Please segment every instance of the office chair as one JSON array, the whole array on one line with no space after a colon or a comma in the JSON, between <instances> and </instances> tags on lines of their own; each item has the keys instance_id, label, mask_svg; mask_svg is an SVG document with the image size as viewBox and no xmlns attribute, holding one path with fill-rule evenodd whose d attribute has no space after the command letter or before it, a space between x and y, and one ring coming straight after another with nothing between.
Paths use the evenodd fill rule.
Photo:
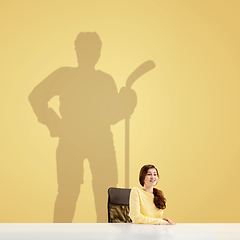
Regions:
<instances>
[{"instance_id":1,"label":"office chair","mask_svg":"<svg viewBox=\"0 0 240 240\"><path fill-rule=\"evenodd\" d=\"M115 188L112 187L108 189L108 222L111 223L130 223L132 222L129 216L129 201L130 193L131 189Z\"/></svg>"}]
</instances>

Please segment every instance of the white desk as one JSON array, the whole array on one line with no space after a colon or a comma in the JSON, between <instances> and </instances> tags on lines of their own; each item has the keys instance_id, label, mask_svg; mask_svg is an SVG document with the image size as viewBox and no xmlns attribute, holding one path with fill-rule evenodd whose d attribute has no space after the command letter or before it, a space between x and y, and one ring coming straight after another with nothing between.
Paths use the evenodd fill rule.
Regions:
<instances>
[{"instance_id":1,"label":"white desk","mask_svg":"<svg viewBox=\"0 0 240 240\"><path fill-rule=\"evenodd\" d=\"M56 224L50 223L0 223L0 239L20 239L25 240L29 239L33 240L52 239L69 239L67 240L76 239L93 240L97 239L112 240L181 240L240 240L240 223L225 224L221 223L195 224L180 223L175 225L160 226L160 225L125 224L117 223L69 223L71 224L63 223Z\"/></svg>"}]
</instances>

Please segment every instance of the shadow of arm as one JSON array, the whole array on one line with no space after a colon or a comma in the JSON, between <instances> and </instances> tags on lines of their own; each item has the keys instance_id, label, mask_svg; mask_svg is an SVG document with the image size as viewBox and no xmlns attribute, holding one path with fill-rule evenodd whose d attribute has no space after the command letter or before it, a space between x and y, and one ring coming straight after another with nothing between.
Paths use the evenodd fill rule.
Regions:
<instances>
[{"instance_id":1,"label":"shadow of arm","mask_svg":"<svg viewBox=\"0 0 240 240\"><path fill-rule=\"evenodd\" d=\"M33 110L37 117L39 122L47 126L49 130L52 137L55 137L59 135L58 130L61 120L59 116L57 114L53 109L48 107L48 103L50 99L59 94L58 92L59 90L59 81L60 83L62 78L63 79L64 70L65 69L62 68L58 69L47 77L39 84L33 89L28 98L29 101L33 109Z\"/></svg>"}]
</instances>

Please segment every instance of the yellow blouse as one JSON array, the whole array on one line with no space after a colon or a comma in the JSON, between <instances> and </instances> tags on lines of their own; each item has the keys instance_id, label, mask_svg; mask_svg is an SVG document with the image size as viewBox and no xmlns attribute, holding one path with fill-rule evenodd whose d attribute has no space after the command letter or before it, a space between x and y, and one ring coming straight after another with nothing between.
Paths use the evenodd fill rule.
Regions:
<instances>
[{"instance_id":1,"label":"yellow blouse","mask_svg":"<svg viewBox=\"0 0 240 240\"><path fill-rule=\"evenodd\" d=\"M168 222L162 219L163 211L162 209L158 209L155 205L153 201L154 197L154 195L150 193L136 187L133 187L130 194L130 201L129 205L130 209L129 215L133 222L133 223L146 224L153 224L166 225Z\"/></svg>"}]
</instances>

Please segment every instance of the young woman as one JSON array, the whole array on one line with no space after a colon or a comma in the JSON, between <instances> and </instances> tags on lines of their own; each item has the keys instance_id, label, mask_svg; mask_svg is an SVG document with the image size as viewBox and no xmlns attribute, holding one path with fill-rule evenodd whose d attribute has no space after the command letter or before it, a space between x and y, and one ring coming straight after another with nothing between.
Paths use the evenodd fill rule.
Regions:
<instances>
[{"instance_id":1,"label":"young woman","mask_svg":"<svg viewBox=\"0 0 240 240\"><path fill-rule=\"evenodd\" d=\"M162 218L163 211L166 207L166 200L161 190L154 188L158 181L159 176L158 171L154 165L145 165L140 169L139 179L140 183L143 187L142 189L135 187L132 188L130 196L130 210L129 215L133 222L133 223L152 224L167 225L171 225L176 224L168 218Z\"/></svg>"}]
</instances>

